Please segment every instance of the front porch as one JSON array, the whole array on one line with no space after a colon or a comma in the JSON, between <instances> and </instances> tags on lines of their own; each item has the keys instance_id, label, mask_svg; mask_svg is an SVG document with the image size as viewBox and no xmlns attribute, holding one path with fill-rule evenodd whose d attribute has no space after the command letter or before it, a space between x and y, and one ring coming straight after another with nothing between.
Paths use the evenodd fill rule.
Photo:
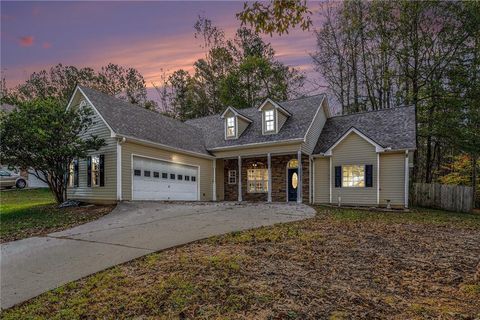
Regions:
<instances>
[{"instance_id":1,"label":"front porch","mask_svg":"<svg viewBox=\"0 0 480 320\"><path fill-rule=\"evenodd\" d=\"M233 201L242 201L283 202L294 201L299 203L304 202L309 202L310 192L310 174L309 157L301 152L289 154L270 154L250 156L240 156L233 158L218 159L216 163L219 170L215 170L219 176L217 180L220 185L218 186L221 191L217 197L217 200Z\"/></svg>"}]
</instances>

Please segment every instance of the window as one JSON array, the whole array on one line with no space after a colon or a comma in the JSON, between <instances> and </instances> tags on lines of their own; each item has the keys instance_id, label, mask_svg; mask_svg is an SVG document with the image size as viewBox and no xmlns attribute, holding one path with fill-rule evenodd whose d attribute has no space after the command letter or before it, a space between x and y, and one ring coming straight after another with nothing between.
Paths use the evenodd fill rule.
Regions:
<instances>
[{"instance_id":1,"label":"window","mask_svg":"<svg viewBox=\"0 0 480 320\"><path fill-rule=\"evenodd\" d=\"M91 176L92 186L100 186L100 157L97 155L91 157Z\"/></svg>"},{"instance_id":2,"label":"window","mask_svg":"<svg viewBox=\"0 0 480 320\"><path fill-rule=\"evenodd\" d=\"M175 180L175 174L170 174L170 179Z\"/></svg>"},{"instance_id":3,"label":"window","mask_svg":"<svg viewBox=\"0 0 480 320\"><path fill-rule=\"evenodd\" d=\"M347 165L342 167L342 187L365 187L365 167L362 165Z\"/></svg>"},{"instance_id":4,"label":"window","mask_svg":"<svg viewBox=\"0 0 480 320\"><path fill-rule=\"evenodd\" d=\"M8 172L3 170L0 170L0 176L10 176L12 175Z\"/></svg>"},{"instance_id":5,"label":"window","mask_svg":"<svg viewBox=\"0 0 480 320\"><path fill-rule=\"evenodd\" d=\"M168 178L168 174L164 172L162 174L162 179L167 179Z\"/></svg>"},{"instance_id":6,"label":"window","mask_svg":"<svg viewBox=\"0 0 480 320\"><path fill-rule=\"evenodd\" d=\"M151 173L149 170L144 170L144 177L150 177Z\"/></svg>"},{"instance_id":7,"label":"window","mask_svg":"<svg viewBox=\"0 0 480 320\"><path fill-rule=\"evenodd\" d=\"M226 136L229 137L234 137L236 134L235 122L235 118L233 117L228 117L226 120L226 126L227 124L226 131Z\"/></svg>"},{"instance_id":8,"label":"window","mask_svg":"<svg viewBox=\"0 0 480 320\"><path fill-rule=\"evenodd\" d=\"M185 181L190 181L190 176L186 175L185 176Z\"/></svg>"},{"instance_id":9,"label":"window","mask_svg":"<svg viewBox=\"0 0 480 320\"><path fill-rule=\"evenodd\" d=\"M236 184L236 170L229 170L228 173L228 183L231 184Z\"/></svg>"},{"instance_id":10,"label":"window","mask_svg":"<svg viewBox=\"0 0 480 320\"><path fill-rule=\"evenodd\" d=\"M87 186L90 187L99 187L97 186L103 187L105 184L105 157L102 153L102 155L87 156Z\"/></svg>"},{"instance_id":11,"label":"window","mask_svg":"<svg viewBox=\"0 0 480 320\"><path fill-rule=\"evenodd\" d=\"M154 178L159 178L159 172L154 172L153 174Z\"/></svg>"},{"instance_id":12,"label":"window","mask_svg":"<svg viewBox=\"0 0 480 320\"><path fill-rule=\"evenodd\" d=\"M177 180L183 180L183 175L179 175L181 174L177 175Z\"/></svg>"},{"instance_id":13,"label":"window","mask_svg":"<svg viewBox=\"0 0 480 320\"><path fill-rule=\"evenodd\" d=\"M74 167L74 161L72 161L69 166L69 174L68 185L69 187L73 187L74 185L74 174L75 176Z\"/></svg>"},{"instance_id":14,"label":"window","mask_svg":"<svg viewBox=\"0 0 480 320\"><path fill-rule=\"evenodd\" d=\"M141 176L141 170L137 169L135 169L134 172L134 176Z\"/></svg>"},{"instance_id":15,"label":"window","mask_svg":"<svg viewBox=\"0 0 480 320\"><path fill-rule=\"evenodd\" d=\"M275 131L274 112L274 110L268 110L264 112L265 122L265 132L268 132Z\"/></svg>"},{"instance_id":16,"label":"window","mask_svg":"<svg viewBox=\"0 0 480 320\"><path fill-rule=\"evenodd\" d=\"M268 192L268 170L266 169L251 169L247 170L247 191L250 193L264 193Z\"/></svg>"},{"instance_id":17,"label":"window","mask_svg":"<svg viewBox=\"0 0 480 320\"><path fill-rule=\"evenodd\" d=\"M195 182L196 181L196 177L194 176L192 176L191 179L192 182Z\"/></svg>"},{"instance_id":18,"label":"window","mask_svg":"<svg viewBox=\"0 0 480 320\"><path fill-rule=\"evenodd\" d=\"M294 168L298 168L298 161L297 159L293 159L289 161L287 165L287 168L294 169Z\"/></svg>"}]
</instances>

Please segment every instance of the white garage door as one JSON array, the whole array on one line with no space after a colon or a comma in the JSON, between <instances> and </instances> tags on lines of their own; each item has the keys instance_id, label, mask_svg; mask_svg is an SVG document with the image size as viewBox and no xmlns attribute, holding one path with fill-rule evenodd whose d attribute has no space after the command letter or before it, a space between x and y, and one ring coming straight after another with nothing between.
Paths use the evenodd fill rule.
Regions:
<instances>
[{"instance_id":1,"label":"white garage door","mask_svg":"<svg viewBox=\"0 0 480 320\"><path fill-rule=\"evenodd\" d=\"M187 201L198 200L198 167L139 157L133 157L133 200L183 200Z\"/></svg>"}]
</instances>

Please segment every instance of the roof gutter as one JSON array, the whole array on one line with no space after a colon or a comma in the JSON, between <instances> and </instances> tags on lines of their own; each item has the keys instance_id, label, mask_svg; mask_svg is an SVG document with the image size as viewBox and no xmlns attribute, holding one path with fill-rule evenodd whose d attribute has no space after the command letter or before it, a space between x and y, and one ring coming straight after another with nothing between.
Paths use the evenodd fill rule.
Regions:
<instances>
[{"instance_id":1,"label":"roof gutter","mask_svg":"<svg viewBox=\"0 0 480 320\"><path fill-rule=\"evenodd\" d=\"M116 137L121 138L124 142L128 142L128 141L140 143L149 146L159 147L164 149L167 150L185 154L193 156L200 157L208 159L215 159L215 156L200 153L170 146L163 144L147 140L141 139L135 137L118 134L116 134Z\"/></svg>"},{"instance_id":2,"label":"roof gutter","mask_svg":"<svg viewBox=\"0 0 480 320\"><path fill-rule=\"evenodd\" d=\"M390 153L394 152L411 151L415 151L416 149L417 148L395 149L391 149L389 146L382 151L376 152L379 153ZM310 155L314 158L318 158L327 157L333 156L331 154L327 154L327 153L322 152L320 153Z\"/></svg>"},{"instance_id":3,"label":"roof gutter","mask_svg":"<svg viewBox=\"0 0 480 320\"><path fill-rule=\"evenodd\" d=\"M266 142L254 143L238 145L222 147L213 148L209 148L208 151L216 151L231 150L242 149L252 147L258 147L274 145L283 144L293 144L301 142L305 141L304 140L303 138L295 138L297 139L279 140L281 141Z\"/></svg>"}]
</instances>

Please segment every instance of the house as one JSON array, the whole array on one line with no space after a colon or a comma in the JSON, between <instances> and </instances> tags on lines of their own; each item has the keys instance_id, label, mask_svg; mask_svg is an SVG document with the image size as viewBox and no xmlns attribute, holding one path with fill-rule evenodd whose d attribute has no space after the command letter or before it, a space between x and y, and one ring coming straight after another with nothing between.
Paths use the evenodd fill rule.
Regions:
<instances>
[{"instance_id":1,"label":"house","mask_svg":"<svg viewBox=\"0 0 480 320\"><path fill-rule=\"evenodd\" d=\"M105 139L106 145L86 158L72 162L68 194L70 198L93 202L111 202L125 200L248 201L298 202L351 205L408 207L409 169L415 144L415 119L413 107L400 107L343 116L332 116L325 95L321 94L304 98L280 102L267 99L258 108L238 109L229 106L222 114L182 122L82 86L77 86L67 107L89 107L94 110L95 120L88 134L95 134Z\"/></svg>"}]
</instances>

